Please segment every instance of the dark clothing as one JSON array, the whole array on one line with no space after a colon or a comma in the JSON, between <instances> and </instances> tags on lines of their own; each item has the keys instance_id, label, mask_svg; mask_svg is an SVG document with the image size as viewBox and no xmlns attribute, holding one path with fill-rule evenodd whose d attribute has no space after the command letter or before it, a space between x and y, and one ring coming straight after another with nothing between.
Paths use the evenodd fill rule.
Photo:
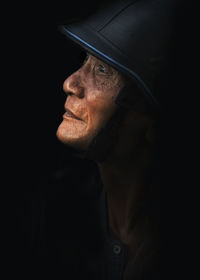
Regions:
<instances>
[{"instance_id":1,"label":"dark clothing","mask_svg":"<svg viewBox=\"0 0 200 280\"><path fill-rule=\"evenodd\" d=\"M47 270L60 271L62 276L70 274L71 279L80 279L115 280L122 280L125 262L125 250L120 242L110 234L108 230L105 195L100 181L94 182L87 182L87 188L84 189L86 182L73 189L68 191L68 184L69 180L68 176L64 176L58 180L49 182L48 186L52 185L52 192L48 194L48 198L41 201L40 227L37 231L39 235L36 239L37 243L40 239L38 251L41 267L45 263Z\"/></svg>"},{"instance_id":2,"label":"dark clothing","mask_svg":"<svg viewBox=\"0 0 200 280\"><path fill-rule=\"evenodd\" d=\"M54 276L58 279L116 280L122 280L127 262L127 255L125 246L109 231L107 212L106 195L103 189L100 178L96 175L78 179L79 184L77 184L77 178L74 173L70 174L66 169L49 178L41 183L41 189L39 186L39 195L32 199L32 208L31 235L28 242L27 250L22 258L25 262L25 267L30 275L37 275L38 272L43 275L44 279ZM150 275L146 278L138 274L141 269L132 269L132 264L129 264L129 271L126 279L144 280L151 279ZM138 275L138 279L133 275ZM142 268L142 261L140 265Z\"/></svg>"}]
</instances>

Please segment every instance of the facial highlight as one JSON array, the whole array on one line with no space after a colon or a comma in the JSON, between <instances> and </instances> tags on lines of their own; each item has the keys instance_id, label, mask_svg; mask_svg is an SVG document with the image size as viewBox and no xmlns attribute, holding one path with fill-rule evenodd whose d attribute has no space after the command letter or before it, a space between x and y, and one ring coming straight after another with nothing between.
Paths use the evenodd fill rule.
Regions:
<instances>
[{"instance_id":1,"label":"facial highlight","mask_svg":"<svg viewBox=\"0 0 200 280\"><path fill-rule=\"evenodd\" d=\"M64 92L68 95L64 106L65 110L62 121L57 130L56 134L59 140L72 147L82 150L86 150L93 139L105 125L117 108L115 101L116 97L123 86L125 82L123 75L113 68L90 54L88 54L81 67L64 81L63 88Z\"/></svg>"}]
</instances>

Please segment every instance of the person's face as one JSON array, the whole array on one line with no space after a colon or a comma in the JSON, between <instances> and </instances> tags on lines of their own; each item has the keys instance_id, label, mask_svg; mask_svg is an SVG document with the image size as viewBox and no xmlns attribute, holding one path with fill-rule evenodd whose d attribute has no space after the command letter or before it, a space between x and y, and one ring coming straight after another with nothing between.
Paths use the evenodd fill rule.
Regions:
<instances>
[{"instance_id":1,"label":"person's face","mask_svg":"<svg viewBox=\"0 0 200 280\"><path fill-rule=\"evenodd\" d=\"M88 55L83 65L74 73L64 81L63 88L64 92L68 95L65 104L65 112L63 116L63 119L57 130L56 134L59 140L72 147L82 150L86 150L93 139L100 130L100 129L104 127L116 109L115 99L125 82L123 75L113 68L95 57L91 55Z\"/></svg>"}]
</instances>

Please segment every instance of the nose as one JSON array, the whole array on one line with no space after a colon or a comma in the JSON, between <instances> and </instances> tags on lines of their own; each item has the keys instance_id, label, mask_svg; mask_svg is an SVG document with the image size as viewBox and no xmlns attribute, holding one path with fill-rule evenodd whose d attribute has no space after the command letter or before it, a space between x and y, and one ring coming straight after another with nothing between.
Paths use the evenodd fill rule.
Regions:
<instances>
[{"instance_id":1,"label":"nose","mask_svg":"<svg viewBox=\"0 0 200 280\"><path fill-rule=\"evenodd\" d=\"M74 95L80 98L83 98L84 94L84 87L82 85L81 77L79 73L79 70L71 75L64 81L63 85L63 89L66 94L70 95Z\"/></svg>"}]
</instances>

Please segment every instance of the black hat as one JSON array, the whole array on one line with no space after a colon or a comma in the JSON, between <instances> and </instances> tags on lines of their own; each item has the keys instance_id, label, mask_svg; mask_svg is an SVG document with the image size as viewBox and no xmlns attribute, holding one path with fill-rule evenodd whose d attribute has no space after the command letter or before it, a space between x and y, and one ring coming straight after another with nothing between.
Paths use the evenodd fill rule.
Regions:
<instances>
[{"instance_id":1,"label":"black hat","mask_svg":"<svg viewBox=\"0 0 200 280\"><path fill-rule=\"evenodd\" d=\"M165 67L167 61L171 31L173 9L175 0L120 0L106 6L106 8L98 10L94 15L91 15L86 19L66 25L58 26L61 32L81 46L87 51L131 78L142 91L154 104L159 105L159 95L157 88L158 77Z\"/></svg>"}]
</instances>

